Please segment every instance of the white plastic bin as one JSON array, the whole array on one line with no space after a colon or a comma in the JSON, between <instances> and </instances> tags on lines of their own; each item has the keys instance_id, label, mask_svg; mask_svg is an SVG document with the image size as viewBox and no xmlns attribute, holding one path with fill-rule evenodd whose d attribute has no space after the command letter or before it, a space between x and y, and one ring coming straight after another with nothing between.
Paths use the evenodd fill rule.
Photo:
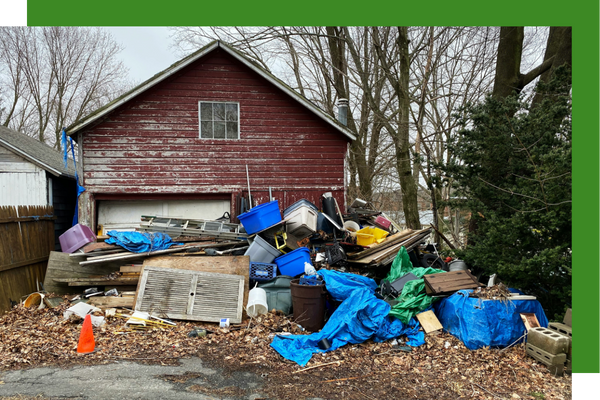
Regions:
<instances>
[{"instance_id":1,"label":"white plastic bin","mask_svg":"<svg viewBox=\"0 0 600 400\"><path fill-rule=\"evenodd\" d=\"M312 235L317 230L317 222L318 216L316 211L310 207L303 205L290 212L286 217L288 220L286 224L286 229L288 233L300 239Z\"/></svg>"}]
</instances>

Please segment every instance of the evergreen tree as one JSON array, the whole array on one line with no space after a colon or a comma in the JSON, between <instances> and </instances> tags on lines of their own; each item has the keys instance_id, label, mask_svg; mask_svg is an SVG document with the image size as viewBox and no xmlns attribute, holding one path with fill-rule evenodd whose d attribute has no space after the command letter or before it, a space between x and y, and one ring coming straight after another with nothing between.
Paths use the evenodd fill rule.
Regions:
<instances>
[{"instance_id":1,"label":"evergreen tree","mask_svg":"<svg viewBox=\"0 0 600 400\"><path fill-rule=\"evenodd\" d=\"M461 206L471 211L471 227L466 248L457 254L470 264L488 274L497 273L504 282L527 293L536 295L551 319L562 315L571 302L571 108L568 70L563 68L555 72L554 79L547 84L539 84L536 90L543 100L533 106L522 98L510 97L503 99L489 97L482 103L463 110L460 119L461 128L456 138L448 146L454 158L444 168L447 179L452 179L457 190L456 197L464 199Z\"/></svg>"}]
</instances>

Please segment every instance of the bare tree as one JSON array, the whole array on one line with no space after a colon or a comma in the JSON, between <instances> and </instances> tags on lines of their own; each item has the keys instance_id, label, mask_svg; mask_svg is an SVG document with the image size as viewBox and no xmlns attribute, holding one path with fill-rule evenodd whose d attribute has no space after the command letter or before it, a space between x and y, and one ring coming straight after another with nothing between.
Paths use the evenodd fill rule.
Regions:
<instances>
[{"instance_id":1,"label":"bare tree","mask_svg":"<svg viewBox=\"0 0 600 400\"><path fill-rule=\"evenodd\" d=\"M444 145L456 130L455 112L469 103L479 101L493 86L500 29L488 27L316 27L174 28L173 34L182 50L188 52L216 38L226 41L252 58L258 58L261 65L285 80L290 85L333 116L337 99L346 97L351 101L347 127L357 136L350 149L348 164L350 181L349 194L371 200L380 198L383 209L392 210L390 203L392 193L400 193L403 210L400 214L410 227L421 227L417 200L425 197L433 204L434 222L439 227L444 225L442 201L451 198L452 182L442 182L438 165L452 158ZM540 28L524 32L523 48L523 67L532 68L538 61L544 30ZM444 231L455 233L458 242L458 222Z\"/></svg>"},{"instance_id":2,"label":"bare tree","mask_svg":"<svg viewBox=\"0 0 600 400\"><path fill-rule=\"evenodd\" d=\"M109 33L99 28L59 27L1 27L0 32L0 81L5 89L0 100L4 110L1 123L59 147L61 130L63 126L78 119L116 97L127 88L127 70L116 55L122 50Z\"/></svg>"}]
</instances>

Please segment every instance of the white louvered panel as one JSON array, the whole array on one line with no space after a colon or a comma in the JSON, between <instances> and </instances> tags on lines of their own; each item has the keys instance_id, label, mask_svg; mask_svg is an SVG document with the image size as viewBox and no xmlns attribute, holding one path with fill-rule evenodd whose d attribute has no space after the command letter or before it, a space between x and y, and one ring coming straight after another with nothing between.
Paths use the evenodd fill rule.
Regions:
<instances>
[{"instance_id":1,"label":"white louvered panel","mask_svg":"<svg viewBox=\"0 0 600 400\"><path fill-rule=\"evenodd\" d=\"M143 271L137 296L135 310L159 313L173 319L179 319L212 322L218 322L222 318L229 318L231 323L241 323L243 301L244 277L239 275L231 275L146 266Z\"/></svg>"}]
</instances>

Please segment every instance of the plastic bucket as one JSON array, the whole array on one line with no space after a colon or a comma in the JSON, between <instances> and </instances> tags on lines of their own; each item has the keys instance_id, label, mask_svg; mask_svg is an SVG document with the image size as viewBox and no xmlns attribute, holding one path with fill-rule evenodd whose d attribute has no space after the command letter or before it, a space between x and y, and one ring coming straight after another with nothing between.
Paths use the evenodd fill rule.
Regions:
<instances>
[{"instance_id":1,"label":"plastic bucket","mask_svg":"<svg viewBox=\"0 0 600 400\"><path fill-rule=\"evenodd\" d=\"M315 286L299 284L299 279L293 279L290 283L293 307L293 313L295 322L299 324L309 331L318 331L324 326L325 308L325 293L326 295L325 285L319 285Z\"/></svg>"},{"instance_id":2,"label":"plastic bucket","mask_svg":"<svg viewBox=\"0 0 600 400\"><path fill-rule=\"evenodd\" d=\"M449 263L449 272L458 271L465 271L467 270L467 266L465 262L462 260L454 260Z\"/></svg>"},{"instance_id":3,"label":"plastic bucket","mask_svg":"<svg viewBox=\"0 0 600 400\"><path fill-rule=\"evenodd\" d=\"M45 308L44 298L44 294L38 292L34 292L28 296L24 302L24 306L29 308L32 307L36 307L37 309L41 309Z\"/></svg>"},{"instance_id":4,"label":"plastic bucket","mask_svg":"<svg viewBox=\"0 0 600 400\"><path fill-rule=\"evenodd\" d=\"M247 313L249 317L254 318L262 314L267 314L268 310L266 290L257 287L249 291L248 298L248 303L246 309Z\"/></svg>"}]
</instances>

